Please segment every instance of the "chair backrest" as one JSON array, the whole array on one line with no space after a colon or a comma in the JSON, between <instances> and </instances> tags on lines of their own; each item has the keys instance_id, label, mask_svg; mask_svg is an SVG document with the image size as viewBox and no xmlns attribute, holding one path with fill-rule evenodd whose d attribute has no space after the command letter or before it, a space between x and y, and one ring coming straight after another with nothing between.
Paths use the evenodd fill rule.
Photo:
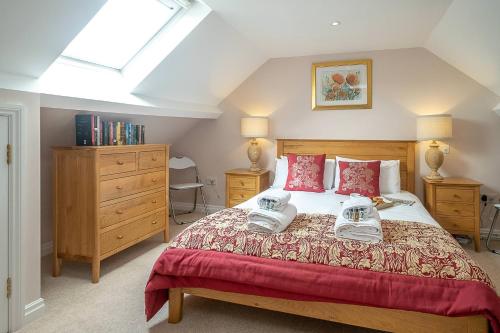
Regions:
<instances>
[{"instance_id":1,"label":"chair backrest","mask_svg":"<svg viewBox=\"0 0 500 333\"><path fill-rule=\"evenodd\" d=\"M195 167L196 169L196 165L194 161L187 157L183 156L184 157L172 157L169 161L169 168L179 170Z\"/></svg>"}]
</instances>

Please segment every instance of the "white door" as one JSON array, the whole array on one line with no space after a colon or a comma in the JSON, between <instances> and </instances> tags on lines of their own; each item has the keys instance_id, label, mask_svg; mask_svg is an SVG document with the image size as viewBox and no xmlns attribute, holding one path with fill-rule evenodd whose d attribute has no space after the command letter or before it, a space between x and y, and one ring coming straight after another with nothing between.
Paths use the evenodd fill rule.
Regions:
<instances>
[{"instance_id":1,"label":"white door","mask_svg":"<svg viewBox=\"0 0 500 333\"><path fill-rule=\"evenodd\" d=\"M6 333L9 329L9 324L8 320L9 316L9 307L6 289L6 282L9 275L9 267L8 263L9 259L9 178L9 168L7 162L7 145L9 142L9 118L5 116L0 116L0 291L0 333Z\"/></svg>"}]
</instances>

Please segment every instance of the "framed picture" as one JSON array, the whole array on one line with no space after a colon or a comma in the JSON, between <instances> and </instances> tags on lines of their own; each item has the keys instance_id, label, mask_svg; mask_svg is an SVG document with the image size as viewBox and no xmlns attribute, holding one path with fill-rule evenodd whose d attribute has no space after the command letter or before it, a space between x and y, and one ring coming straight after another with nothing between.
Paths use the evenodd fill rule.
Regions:
<instances>
[{"instance_id":1,"label":"framed picture","mask_svg":"<svg viewBox=\"0 0 500 333\"><path fill-rule=\"evenodd\" d=\"M336 61L332 62L312 64L312 110L318 110L364 109L372 109L372 59L366 59L364 60Z\"/></svg>"}]
</instances>

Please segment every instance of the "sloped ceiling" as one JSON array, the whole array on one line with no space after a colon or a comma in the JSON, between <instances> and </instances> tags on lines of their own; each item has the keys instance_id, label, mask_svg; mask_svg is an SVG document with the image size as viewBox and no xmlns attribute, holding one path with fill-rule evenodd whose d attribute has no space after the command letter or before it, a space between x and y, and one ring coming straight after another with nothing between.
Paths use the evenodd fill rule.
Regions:
<instances>
[{"instance_id":1,"label":"sloped ceiling","mask_svg":"<svg viewBox=\"0 0 500 333\"><path fill-rule=\"evenodd\" d=\"M217 13L211 12L169 55L133 92L154 97L171 99L211 105L217 105L267 59L258 49L243 36L222 20Z\"/></svg>"},{"instance_id":2,"label":"sloped ceiling","mask_svg":"<svg viewBox=\"0 0 500 333\"><path fill-rule=\"evenodd\" d=\"M479 1L461 0L454 0L449 8L430 36L425 46L432 52L500 96L500 20L498 16L500 12L500 0L483 0Z\"/></svg>"},{"instance_id":3,"label":"sloped ceiling","mask_svg":"<svg viewBox=\"0 0 500 333\"><path fill-rule=\"evenodd\" d=\"M471 77L500 95L500 44L496 42L500 33L500 22L496 16L500 10L500 0L407 0L403 1L385 0L269 0L265 1L245 0L203 0L213 11L161 61L159 65L137 85L114 99L101 99L109 102L129 104L141 99L139 106L145 105L167 116L178 116L184 109L173 110L177 102L190 103L194 112L186 112L186 117L204 116L198 110L211 110L213 119L218 116L217 104L222 100L267 59L275 57L288 57L315 54L403 48L424 46ZM0 5L0 88L42 92L37 78L48 68L77 34L104 4L105 0L1 0ZM55 99L56 91L49 91L51 107L61 107L69 101ZM94 96L73 96L73 98L102 100ZM342 23L337 28L330 25L335 19ZM107 105L99 105L99 111L105 111ZM142 102L159 99L161 103Z\"/></svg>"},{"instance_id":4,"label":"sloped ceiling","mask_svg":"<svg viewBox=\"0 0 500 333\"><path fill-rule=\"evenodd\" d=\"M1 0L0 5L0 45L2 45L0 55L0 71L34 77L39 77L55 60L63 51L69 43L83 28L88 22L100 9L107 0L45 0L41 1L27 0Z\"/></svg>"},{"instance_id":5,"label":"sloped ceiling","mask_svg":"<svg viewBox=\"0 0 500 333\"><path fill-rule=\"evenodd\" d=\"M226 0L203 0L227 22L261 49L269 57L286 57L321 54L402 48L422 46L450 4L452 0L406 0L402 1L386 0L276 0L265 1L245 0L230 1ZM340 21L341 25L337 27L330 26L333 21Z\"/></svg>"}]
</instances>

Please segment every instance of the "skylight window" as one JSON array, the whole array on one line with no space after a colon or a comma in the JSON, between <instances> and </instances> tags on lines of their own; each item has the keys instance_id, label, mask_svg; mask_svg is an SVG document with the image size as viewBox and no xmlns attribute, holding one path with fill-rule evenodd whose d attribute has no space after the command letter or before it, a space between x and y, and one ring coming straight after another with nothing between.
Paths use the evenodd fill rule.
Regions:
<instances>
[{"instance_id":1,"label":"skylight window","mask_svg":"<svg viewBox=\"0 0 500 333\"><path fill-rule=\"evenodd\" d=\"M164 25L180 11L181 6L173 0L109 0L68 46L62 54L63 56L120 70L145 46Z\"/></svg>"}]
</instances>

